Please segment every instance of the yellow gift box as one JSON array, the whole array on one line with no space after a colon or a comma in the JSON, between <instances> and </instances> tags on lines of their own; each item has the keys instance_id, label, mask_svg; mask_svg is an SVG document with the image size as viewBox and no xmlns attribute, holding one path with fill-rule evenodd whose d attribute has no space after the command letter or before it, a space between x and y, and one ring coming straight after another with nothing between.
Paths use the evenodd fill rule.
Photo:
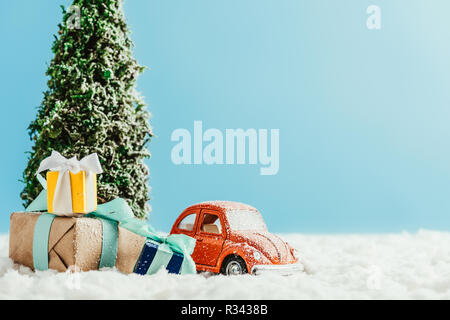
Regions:
<instances>
[{"instance_id":1,"label":"yellow gift box","mask_svg":"<svg viewBox=\"0 0 450 320\"><path fill-rule=\"evenodd\" d=\"M97 210L97 183L96 174L92 173L88 175L83 170L76 173L69 172L71 189L72 209L72 213L85 214ZM46 176L47 180L47 211L50 213L54 213L53 205L54 201L55 193L59 175L59 171L49 171ZM89 192L88 184L93 184L93 191ZM92 201L94 204L94 208L92 208ZM92 182L87 180L92 179ZM88 202L88 197L90 198Z\"/></svg>"}]
</instances>

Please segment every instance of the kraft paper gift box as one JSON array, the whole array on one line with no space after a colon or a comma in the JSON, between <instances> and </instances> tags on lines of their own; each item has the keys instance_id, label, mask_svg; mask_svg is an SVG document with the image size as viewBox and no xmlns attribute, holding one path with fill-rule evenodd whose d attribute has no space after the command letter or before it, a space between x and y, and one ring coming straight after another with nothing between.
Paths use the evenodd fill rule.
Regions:
<instances>
[{"instance_id":1,"label":"kraft paper gift box","mask_svg":"<svg viewBox=\"0 0 450 320\"><path fill-rule=\"evenodd\" d=\"M47 189L47 208L49 213L53 213L59 215L73 216L73 215L90 213L97 209L97 174L102 173L102 169L96 152L79 160L75 157L68 159L57 152L53 150L52 155L42 161L37 172L37 177L45 189ZM51 170L47 172L46 180L39 174L47 170Z\"/></svg>"},{"instance_id":2,"label":"kraft paper gift box","mask_svg":"<svg viewBox=\"0 0 450 320\"><path fill-rule=\"evenodd\" d=\"M190 240L184 255L173 251L166 243L153 240L116 225L116 234L112 237L114 242L104 245L105 227L109 226L100 219L87 217L57 217L46 213L30 212L18 212L11 215L10 228L9 256L16 263L27 266L34 270L40 270L53 269L64 273L67 269L82 271L97 270L102 267L115 267L123 273L153 274L163 267L171 273L183 274L195 273L195 264L190 256L195 246L195 240ZM39 238L36 234L40 219L49 217L53 218L49 231L45 238ZM36 256L36 251L45 249L45 255L44 268ZM185 242L188 237L177 239ZM115 245L115 250L110 250L113 243ZM110 252L109 257L105 257L105 252Z\"/></svg>"},{"instance_id":3,"label":"kraft paper gift box","mask_svg":"<svg viewBox=\"0 0 450 320\"><path fill-rule=\"evenodd\" d=\"M48 268L63 272L70 268L83 271L98 270L102 251L102 221L94 218L56 217L52 223L48 239ZM38 218L43 214L39 213L18 212L12 214L10 220L10 232L9 255L14 262L35 269L33 255L33 244L35 228ZM146 241L146 238L120 227L118 231L116 266L119 271L126 273L132 273Z\"/></svg>"}]
</instances>

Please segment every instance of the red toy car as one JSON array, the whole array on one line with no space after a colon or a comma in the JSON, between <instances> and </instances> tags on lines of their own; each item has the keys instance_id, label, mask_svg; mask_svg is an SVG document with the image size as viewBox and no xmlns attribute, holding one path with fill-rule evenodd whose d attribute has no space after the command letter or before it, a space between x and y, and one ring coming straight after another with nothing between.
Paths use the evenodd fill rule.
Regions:
<instances>
[{"instance_id":1,"label":"red toy car","mask_svg":"<svg viewBox=\"0 0 450 320\"><path fill-rule=\"evenodd\" d=\"M258 274L264 270L271 270L278 271L283 274L289 274L302 268L298 261L293 248L277 236L269 233L262 217L258 210L250 206L241 203L226 201L212 201L196 204L185 209L175 222L170 234L185 234L196 239L197 243L192 256L196 264L197 271L206 271L228 275L233 275L249 273Z\"/></svg>"}]
</instances>

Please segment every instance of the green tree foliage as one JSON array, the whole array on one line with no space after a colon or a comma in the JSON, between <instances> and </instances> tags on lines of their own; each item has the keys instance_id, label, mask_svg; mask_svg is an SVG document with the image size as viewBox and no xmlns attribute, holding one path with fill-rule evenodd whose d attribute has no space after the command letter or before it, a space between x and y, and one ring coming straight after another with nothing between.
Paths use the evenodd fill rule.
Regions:
<instances>
[{"instance_id":1,"label":"green tree foliage","mask_svg":"<svg viewBox=\"0 0 450 320\"><path fill-rule=\"evenodd\" d=\"M59 33L56 37L52 48L54 55L46 73L49 78L48 87L35 119L29 126L29 133L34 145L30 153L27 167L23 173L24 189L21 194L25 206L35 199L42 189L35 176L40 162L55 150L67 157L77 156L80 158L94 152L98 153L104 172L98 178L98 195L100 204L120 196L127 200L137 217L144 218L149 211L148 200L149 187L147 183L149 172L143 160L151 155L146 146L152 135L149 120L150 115L141 96L136 91L136 79L144 69L132 56L132 43L123 13L121 0L74 0L71 10L63 10L63 21L59 26ZM75 16L78 12L74 8L81 8L79 21Z\"/></svg>"}]
</instances>

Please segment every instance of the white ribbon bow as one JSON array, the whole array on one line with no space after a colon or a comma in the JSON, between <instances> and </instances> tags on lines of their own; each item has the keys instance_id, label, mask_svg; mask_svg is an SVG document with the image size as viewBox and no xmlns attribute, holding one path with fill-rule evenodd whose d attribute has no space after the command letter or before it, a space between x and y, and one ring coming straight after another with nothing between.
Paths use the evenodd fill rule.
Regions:
<instances>
[{"instance_id":1,"label":"white ribbon bow","mask_svg":"<svg viewBox=\"0 0 450 320\"><path fill-rule=\"evenodd\" d=\"M55 192L53 202L53 213L63 215L73 215L71 189L70 172L77 174L82 170L86 172L86 185L87 207L88 212L95 210L95 194L94 174L99 174L103 172L97 154L95 153L89 155L78 161L75 156L69 159L65 158L58 151L52 151L52 154L41 162L38 170L36 174L38 179L45 189L47 189L46 180L39 174L45 170L58 171L59 173L57 183L55 188Z\"/></svg>"}]
</instances>

